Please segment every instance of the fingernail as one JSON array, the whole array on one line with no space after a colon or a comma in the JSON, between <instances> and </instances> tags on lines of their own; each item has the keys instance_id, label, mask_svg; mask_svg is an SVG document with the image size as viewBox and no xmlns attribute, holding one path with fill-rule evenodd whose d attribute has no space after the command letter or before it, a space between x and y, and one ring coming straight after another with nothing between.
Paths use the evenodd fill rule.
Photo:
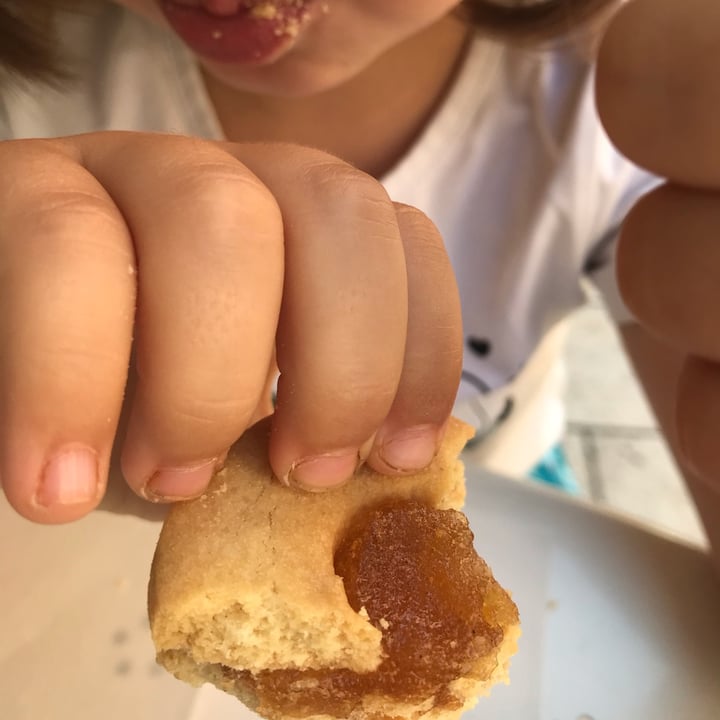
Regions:
<instances>
[{"instance_id":1,"label":"fingernail","mask_svg":"<svg viewBox=\"0 0 720 720\"><path fill-rule=\"evenodd\" d=\"M98 493L99 475L97 454L89 448L78 446L73 446L62 449L53 456L45 466L35 498L38 504L47 507L83 504L96 499Z\"/></svg>"},{"instance_id":2,"label":"fingernail","mask_svg":"<svg viewBox=\"0 0 720 720\"><path fill-rule=\"evenodd\" d=\"M382 460L392 468L399 471L414 471L423 469L431 463L437 451L439 435L438 429L433 426L417 426L408 429L396 435L390 436L381 446L379 453Z\"/></svg>"},{"instance_id":3,"label":"fingernail","mask_svg":"<svg viewBox=\"0 0 720 720\"><path fill-rule=\"evenodd\" d=\"M311 457L300 460L293 465L284 480L285 485L295 484L306 490L318 492L340 486L349 480L355 472L359 460L357 450L356 450Z\"/></svg>"},{"instance_id":4,"label":"fingernail","mask_svg":"<svg viewBox=\"0 0 720 720\"><path fill-rule=\"evenodd\" d=\"M186 467L162 468L156 471L142 489L141 494L147 499L153 502L168 502L191 499L202 494L218 468L218 458L214 458L198 464Z\"/></svg>"}]
</instances>

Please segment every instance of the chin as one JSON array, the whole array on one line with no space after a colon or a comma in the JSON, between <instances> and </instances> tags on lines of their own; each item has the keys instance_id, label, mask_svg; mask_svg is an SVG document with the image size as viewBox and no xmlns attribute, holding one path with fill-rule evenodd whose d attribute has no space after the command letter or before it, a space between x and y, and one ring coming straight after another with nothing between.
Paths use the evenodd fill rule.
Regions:
<instances>
[{"instance_id":1,"label":"chin","mask_svg":"<svg viewBox=\"0 0 720 720\"><path fill-rule=\"evenodd\" d=\"M267 65L247 67L242 67L214 62L209 60L201 60L204 70L222 84L242 92L279 97L307 97L328 91L352 79L361 69L340 64L319 64L288 57Z\"/></svg>"}]
</instances>

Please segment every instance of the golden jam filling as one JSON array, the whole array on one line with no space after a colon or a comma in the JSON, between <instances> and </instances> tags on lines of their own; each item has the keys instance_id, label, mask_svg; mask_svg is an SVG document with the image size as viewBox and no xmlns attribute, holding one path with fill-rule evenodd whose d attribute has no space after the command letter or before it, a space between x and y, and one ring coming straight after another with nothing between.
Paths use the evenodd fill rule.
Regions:
<instances>
[{"instance_id":1,"label":"golden jam filling","mask_svg":"<svg viewBox=\"0 0 720 720\"><path fill-rule=\"evenodd\" d=\"M398 702L416 702L431 698L435 707L453 709L463 704L451 691L451 682L469 674L480 680L487 679L495 668L495 652L503 638L503 628L518 622L517 609L473 548L473 535L463 514L453 510L437 510L415 501L401 501L366 510L349 527L335 554L335 573L342 577L350 605L358 612L364 607L372 624L382 631L383 660L375 672L361 673L341 669L264 671L256 674L224 668L225 674L257 697L260 714L280 714L299 718L317 714L344 718L361 705L365 695L380 695Z\"/></svg>"}]
</instances>

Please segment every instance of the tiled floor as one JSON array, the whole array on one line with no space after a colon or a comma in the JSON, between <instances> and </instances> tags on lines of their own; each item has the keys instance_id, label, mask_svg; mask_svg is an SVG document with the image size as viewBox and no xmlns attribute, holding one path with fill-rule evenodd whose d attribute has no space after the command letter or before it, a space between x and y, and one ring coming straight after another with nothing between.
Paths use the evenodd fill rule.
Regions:
<instances>
[{"instance_id":1,"label":"tiled floor","mask_svg":"<svg viewBox=\"0 0 720 720\"><path fill-rule=\"evenodd\" d=\"M568 382L566 394L568 425L565 447L569 460L587 498L692 541L704 542L703 531L676 467L656 426L655 421L623 352L615 330L604 309L594 298L587 307L577 313L572 320L566 351Z\"/></svg>"}]
</instances>

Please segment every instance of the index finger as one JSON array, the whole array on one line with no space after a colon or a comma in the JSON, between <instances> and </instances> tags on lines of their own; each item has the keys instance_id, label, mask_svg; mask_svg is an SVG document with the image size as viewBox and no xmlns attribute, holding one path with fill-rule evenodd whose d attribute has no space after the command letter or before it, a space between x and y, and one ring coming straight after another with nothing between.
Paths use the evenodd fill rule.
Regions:
<instances>
[{"instance_id":1,"label":"index finger","mask_svg":"<svg viewBox=\"0 0 720 720\"><path fill-rule=\"evenodd\" d=\"M0 477L8 500L21 515L38 522L53 523L76 520L97 505L103 495L111 447L120 410L130 354L135 296L135 259L129 231L116 205L95 177L81 165L73 142L60 140L37 146L26 140L5 144L2 155L3 174L0 180L0 272L2 276L0 311L1 356L0 361Z\"/></svg>"},{"instance_id":2,"label":"index finger","mask_svg":"<svg viewBox=\"0 0 720 720\"><path fill-rule=\"evenodd\" d=\"M636 0L622 8L614 19L602 43L598 61L596 93L599 115L611 139L629 159L655 173L682 184L709 189L720 188L720 83L717 76L720 63L720 3L714 0Z\"/></svg>"}]
</instances>

